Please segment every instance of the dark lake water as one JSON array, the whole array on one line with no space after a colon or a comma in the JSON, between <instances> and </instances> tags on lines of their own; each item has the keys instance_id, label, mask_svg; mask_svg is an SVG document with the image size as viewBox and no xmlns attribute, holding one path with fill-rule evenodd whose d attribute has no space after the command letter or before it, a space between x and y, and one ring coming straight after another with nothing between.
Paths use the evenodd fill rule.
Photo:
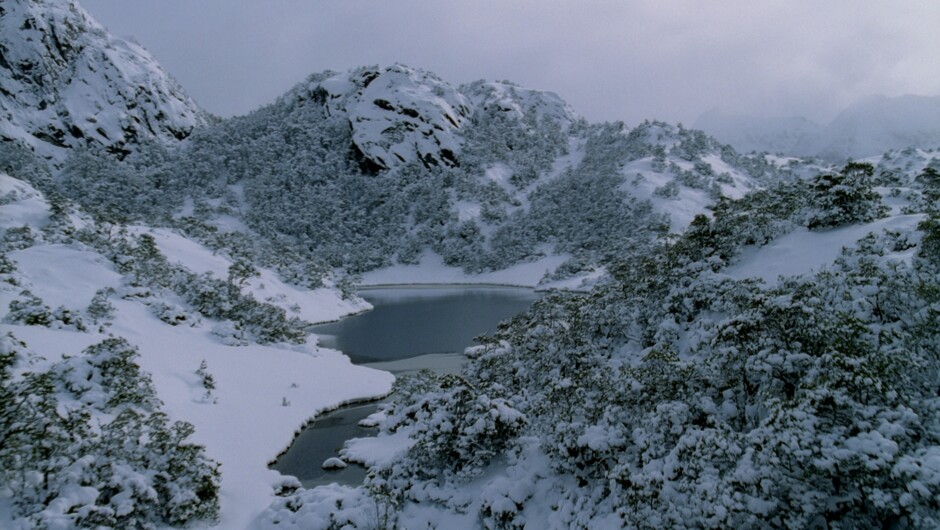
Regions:
<instances>
[{"instance_id":1,"label":"dark lake water","mask_svg":"<svg viewBox=\"0 0 940 530\"><path fill-rule=\"evenodd\" d=\"M343 351L356 364L398 360L426 354L460 352L474 344L473 337L494 331L499 322L526 309L537 296L531 289L490 287L407 287L363 290L358 293L375 307L372 311L331 323L313 327L313 332L320 336L322 345Z\"/></svg>"},{"instance_id":2,"label":"dark lake water","mask_svg":"<svg viewBox=\"0 0 940 530\"><path fill-rule=\"evenodd\" d=\"M341 350L357 364L365 364L400 374L426 368L441 372L456 371L464 359L459 353L474 344L473 337L494 331L499 322L527 309L539 295L530 289L494 287L403 287L399 288L365 289L358 294L374 305L373 310L332 323L316 326L313 330L320 338L320 345ZM373 435L375 430L361 427L357 423L377 410L377 402L344 407L318 417L297 436L291 446L271 467L286 475L296 476L306 488L336 482L353 485L360 484L365 476L365 468L352 464L341 470L325 470L320 466L328 458L336 456L347 439Z\"/></svg>"}]
</instances>

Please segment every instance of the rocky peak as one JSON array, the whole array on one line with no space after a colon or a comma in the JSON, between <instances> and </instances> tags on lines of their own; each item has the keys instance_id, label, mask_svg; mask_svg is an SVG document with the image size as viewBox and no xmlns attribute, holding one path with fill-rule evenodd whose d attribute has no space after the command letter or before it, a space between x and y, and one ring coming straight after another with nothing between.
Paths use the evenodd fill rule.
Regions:
<instances>
[{"instance_id":1,"label":"rocky peak","mask_svg":"<svg viewBox=\"0 0 940 530\"><path fill-rule=\"evenodd\" d=\"M207 116L145 49L137 44L112 36L73 0L4 0L0 6L0 139L23 141L44 156L61 159L70 147L98 143L117 153L129 153L135 143L146 138L172 142L184 138L196 127L205 123Z\"/></svg>"},{"instance_id":2,"label":"rocky peak","mask_svg":"<svg viewBox=\"0 0 940 530\"><path fill-rule=\"evenodd\" d=\"M451 86L429 72L397 64L386 68L372 67L361 68L338 74L331 72L311 76L288 94L286 99L312 97L325 105L329 114L345 116L349 120L353 133L353 142L362 154L380 168L386 169L408 162L419 160L428 166L443 165L456 165L461 142L459 132L472 113L471 102Z\"/></svg>"}]
</instances>

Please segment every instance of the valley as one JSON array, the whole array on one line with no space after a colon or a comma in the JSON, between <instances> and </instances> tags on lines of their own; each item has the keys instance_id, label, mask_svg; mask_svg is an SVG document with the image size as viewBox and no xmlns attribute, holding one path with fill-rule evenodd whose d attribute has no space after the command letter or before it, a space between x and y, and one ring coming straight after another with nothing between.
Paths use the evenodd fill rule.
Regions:
<instances>
[{"instance_id":1,"label":"valley","mask_svg":"<svg viewBox=\"0 0 940 530\"><path fill-rule=\"evenodd\" d=\"M200 528L266 529L484 528L930 528L940 525L940 150L928 134L903 145L869 135L883 150L860 159L740 151L699 130L655 120L588 122L557 94L498 80L452 84L431 72L399 63L312 73L280 97L243 116L220 118L201 109L142 46L110 34L73 0L5 0L0 12L0 528ZM337 485L320 468L328 456L359 471ZM852 147L847 126L831 134ZM311 453L288 449L297 435ZM358 436L359 419L368 420L370 436Z\"/></svg>"}]
</instances>

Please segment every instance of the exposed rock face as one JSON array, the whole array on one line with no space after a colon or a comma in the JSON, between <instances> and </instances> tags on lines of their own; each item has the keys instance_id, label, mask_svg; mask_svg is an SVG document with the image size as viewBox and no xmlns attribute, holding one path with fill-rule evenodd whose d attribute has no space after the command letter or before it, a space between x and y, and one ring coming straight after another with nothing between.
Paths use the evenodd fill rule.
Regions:
<instances>
[{"instance_id":1,"label":"exposed rock face","mask_svg":"<svg viewBox=\"0 0 940 530\"><path fill-rule=\"evenodd\" d=\"M353 132L353 142L364 157L381 169L391 168L404 163L419 160L428 166L457 164L464 130L475 110L494 110L510 114L516 119L550 119L565 127L578 118L573 110L556 94L522 88L508 83L479 81L456 89L432 73L398 64L386 68L368 67L341 73L329 72L313 75L279 100L282 104L298 99L313 99L324 104L331 115L347 117Z\"/></svg>"},{"instance_id":2,"label":"exposed rock face","mask_svg":"<svg viewBox=\"0 0 940 530\"><path fill-rule=\"evenodd\" d=\"M73 0L4 0L0 6L0 139L18 139L24 141L42 155L55 158L63 158L67 148L92 143L101 144L118 153L131 151L135 143L146 138L170 142L185 138L196 127L205 123L207 116L145 49L137 44L112 36Z\"/></svg>"},{"instance_id":3,"label":"exposed rock face","mask_svg":"<svg viewBox=\"0 0 940 530\"><path fill-rule=\"evenodd\" d=\"M342 114L349 120L353 133L353 142L364 156L380 168L389 168L419 159L427 165L455 165L460 145L459 131L472 114L471 105L467 98L432 73L397 64L386 68L370 67L339 74L316 74L287 94L287 98L312 94L321 99L332 115Z\"/></svg>"}]
</instances>

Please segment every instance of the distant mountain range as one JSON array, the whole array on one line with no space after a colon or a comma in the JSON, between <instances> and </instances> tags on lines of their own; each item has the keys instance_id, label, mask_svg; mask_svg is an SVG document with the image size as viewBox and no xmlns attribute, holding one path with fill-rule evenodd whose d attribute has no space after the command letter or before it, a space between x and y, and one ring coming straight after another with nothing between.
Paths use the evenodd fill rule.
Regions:
<instances>
[{"instance_id":1,"label":"distant mountain range","mask_svg":"<svg viewBox=\"0 0 940 530\"><path fill-rule=\"evenodd\" d=\"M877 155L889 150L911 147L940 147L940 96L922 96L906 95L897 97L874 96L846 108L830 123L821 125L800 117L769 118L745 115L734 115L713 111L704 114L694 123L694 127L702 130L742 152L763 151L794 156L813 156L835 161Z\"/></svg>"}]
</instances>

